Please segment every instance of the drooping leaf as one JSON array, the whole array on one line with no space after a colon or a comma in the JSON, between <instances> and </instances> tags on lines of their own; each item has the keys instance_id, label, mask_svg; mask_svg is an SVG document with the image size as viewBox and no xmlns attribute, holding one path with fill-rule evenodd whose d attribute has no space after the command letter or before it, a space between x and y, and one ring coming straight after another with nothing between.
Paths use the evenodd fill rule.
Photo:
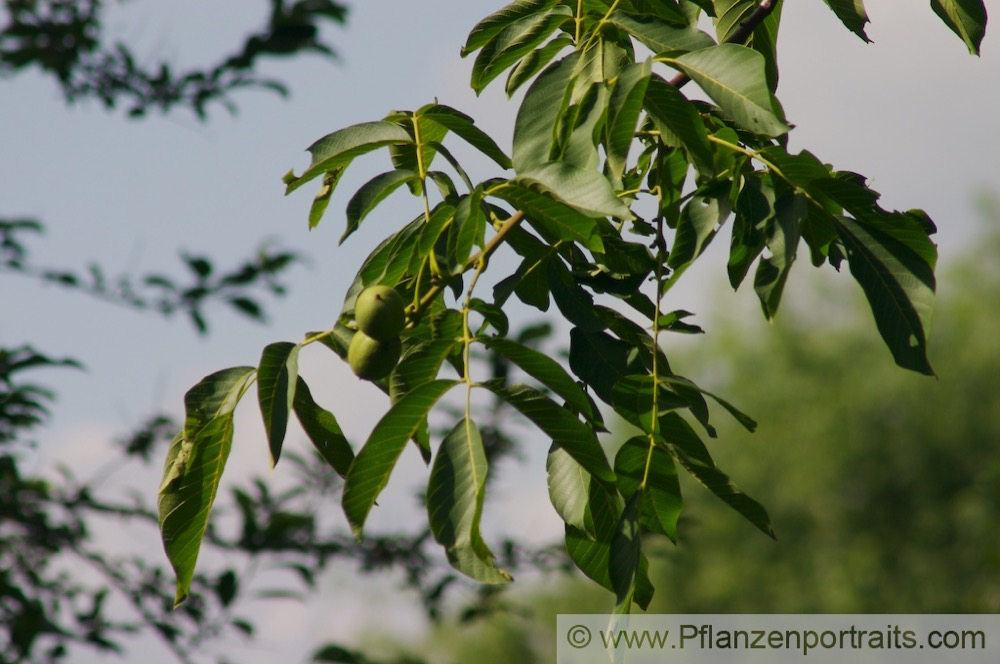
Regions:
<instances>
[{"instance_id":1,"label":"drooping leaf","mask_svg":"<svg viewBox=\"0 0 1000 664\"><path fill-rule=\"evenodd\" d=\"M928 375L934 375L926 353L935 286L933 269L919 253L880 228L841 216L837 221L837 231L846 248L851 272L864 291L881 334L899 366Z\"/></svg>"},{"instance_id":2,"label":"drooping leaf","mask_svg":"<svg viewBox=\"0 0 1000 664\"><path fill-rule=\"evenodd\" d=\"M608 102L610 95L607 85L600 81L591 84L579 102L571 106L562 121L562 129L554 161L559 161L589 171L594 171L598 168L599 158L597 147L607 118Z\"/></svg>"},{"instance_id":3,"label":"drooping leaf","mask_svg":"<svg viewBox=\"0 0 1000 664\"><path fill-rule=\"evenodd\" d=\"M478 428L472 420L464 417L443 440L434 459L429 479L426 500L430 527L436 541L450 551L449 560L456 569L474 578L483 577L484 568L495 568L494 557L480 537L480 524L486 487L487 461L482 439ZM509 574L497 569L495 574L506 581L510 579Z\"/></svg>"},{"instance_id":4,"label":"drooping leaf","mask_svg":"<svg viewBox=\"0 0 1000 664\"><path fill-rule=\"evenodd\" d=\"M549 161L522 171L510 182L530 187L537 187L542 191L550 194L563 203L588 216L595 217L615 217L621 219L633 219L634 216L626 205L619 200L607 179L594 171L582 169L563 162Z\"/></svg>"},{"instance_id":5,"label":"drooping leaf","mask_svg":"<svg viewBox=\"0 0 1000 664\"><path fill-rule=\"evenodd\" d=\"M288 421L293 405L298 373L298 355L300 346L289 342L279 342L267 345L263 351L257 372L258 399L270 450L272 467L278 463Z\"/></svg>"},{"instance_id":6,"label":"drooping leaf","mask_svg":"<svg viewBox=\"0 0 1000 664\"><path fill-rule=\"evenodd\" d=\"M590 387L601 400L608 404L612 403L613 388L621 378L629 373L629 365L632 348L629 344L602 332L589 332L575 327L571 332L570 354L569 361L571 370L585 383Z\"/></svg>"},{"instance_id":7,"label":"drooping leaf","mask_svg":"<svg viewBox=\"0 0 1000 664\"><path fill-rule=\"evenodd\" d=\"M328 206L334 191L342 175L347 168L344 166L339 166L330 171L324 173L322 184L320 189L315 196L309 212L309 229L311 230L318 226Z\"/></svg>"},{"instance_id":8,"label":"drooping leaf","mask_svg":"<svg viewBox=\"0 0 1000 664\"><path fill-rule=\"evenodd\" d=\"M314 446L323 458L343 479L347 473L354 458L354 454L349 442L343 433L333 413L316 404L308 386L302 377L298 375L293 404L295 413L303 429Z\"/></svg>"},{"instance_id":9,"label":"drooping leaf","mask_svg":"<svg viewBox=\"0 0 1000 664\"><path fill-rule=\"evenodd\" d=\"M488 135L476 126L473 118L451 107L440 104L435 104L422 109L422 115L445 127L474 147L504 169L512 168L511 160Z\"/></svg>"},{"instance_id":10,"label":"drooping leaf","mask_svg":"<svg viewBox=\"0 0 1000 664\"><path fill-rule=\"evenodd\" d=\"M526 373L540 382L566 401L568 405L588 419L593 422L597 416L593 410L586 395L580 387L565 370L560 363L545 354L506 338L486 336L479 339L488 347L504 356Z\"/></svg>"},{"instance_id":11,"label":"drooping leaf","mask_svg":"<svg viewBox=\"0 0 1000 664\"><path fill-rule=\"evenodd\" d=\"M721 44L681 55L671 61L693 80L743 129L773 137L787 133L790 128L784 121L783 111L768 87L764 57L753 49L733 44Z\"/></svg>"},{"instance_id":12,"label":"drooping leaf","mask_svg":"<svg viewBox=\"0 0 1000 664\"><path fill-rule=\"evenodd\" d=\"M582 422L570 412L536 389L526 385L517 385L505 387L489 383L485 385L499 397L512 406L537 426L557 445L565 450L585 469L598 479L607 482L614 482L614 475L593 429Z\"/></svg>"},{"instance_id":13,"label":"drooping leaf","mask_svg":"<svg viewBox=\"0 0 1000 664\"><path fill-rule=\"evenodd\" d=\"M385 146L412 142L410 135L398 124L385 121L377 121L357 124L338 130L316 141L308 149L312 156L311 166L299 177L286 180L286 195L323 173L337 169L341 171L356 157Z\"/></svg>"},{"instance_id":14,"label":"drooping leaf","mask_svg":"<svg viewBox=\"0 0 1000 664\"><path fill-rule=\"evenodd\" d=\"M693 429L679 414L672 412L661 417L660 437L656 441L663 444L679 463L706 488L764 533L773 538L774 534L767 512L762 505L739 489L723 471L718 468L704 444Z\"/></svg>"},{"instance_id":15,"label":"drooping leaf","mask_svg":"<svg viewBox=\"0 0 1000 664\"><path fill-rule=\"evenodd\" d=\"M346 212L347 226L339 241L341 245L359 226L362 220L382 201L403 184L419 181L417 173L405 169L386 172L374 177L359 188L349 201Z\"/></svg>"},{"instance_id":16,"label":"drooping leaf","mask_svg":"<svg viewBox=\"0 0 1000 664\"><path fill-rule=\"evenodd\" d=\"M934 11L949 28L963 40L972 54L979 55L981 42L985 35L987 16L984 0L931 0L931 5Z\"/></svg>"},{"instance_id":17,"label":"drooping leaf","mask_svg":"<svg viewBox=\"0 0 1000 664\"><path fill-rule=\"evenodd\" d=\"M457 546L446 549L447 559L452 566L476 581L486 584L500 584L512 582L513 578L506 570L496 567L491 553L484 554L482 548L485 544L479 546Z\"/></svg>"},{"instance_id":18,"label":"drooping leaf","mask_svg":"<svg viewBox=\"0 0 1000 664\"><path fill-rule=\"evenodd\" d=\"M376 425L352 464L344 483L342 505L353 533L360 539L365 521L376 499L388 482L391 473L407 441L415 434L433 406L458 381L450 380L435 380L414 388L390 407Z\"/></svg>"},{"instance_id":19,"label":"drooping leaf","mask_svg":"<svg viewBox=\"0 0 1000 664\"><path fill-rule=\"evenodd\" d=\"M775 192L769 178L758 173L745 175L735 204L736 212L733 224L729 259L727 267L730 283L734 290L739 287L749 270L750 266L766 246L767 238L765 231L766 225L774 216L774 206Z\"/></svg>"},{"instance_id":20,"label":"drooping leaf","mask_svg":"<svg viewBox=\"0 0 1000 664\"><path fill-rule=\"evenodd\" d=\"M235 367L214 373L204 378L185 394L186 417L183 429L174 439L169 449L158 495L159 525L165 552L176 574L175 607L188 596L202 539L231 446L233 433L233 411L256 372L255 367Z\"/></svg>"},{"instance_id":21,"label":"drooping leaf","mask_svg":"<svg viewBox=\"0 0 1000 664\"><path fill-rule=\"evenodd\" d=\"M824 0L846 27L867 43L871 41L865 31L866 24L869 23L869 18L864 7L863 0Z\"/></svg>"}]
</instances>

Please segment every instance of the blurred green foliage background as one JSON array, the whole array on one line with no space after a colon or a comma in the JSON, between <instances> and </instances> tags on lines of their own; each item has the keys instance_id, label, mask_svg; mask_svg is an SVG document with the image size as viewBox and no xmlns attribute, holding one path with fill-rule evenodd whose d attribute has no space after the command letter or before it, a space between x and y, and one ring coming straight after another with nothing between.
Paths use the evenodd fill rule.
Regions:
<instances>
[{"instance_id":1,"label":"blurred green foliage background","mask_svg":"<svg viewBox=\"0 0 1000 664\"><path fill-rule=\"evenodd\" d=\"M745 315L720 314L705 326L708 333L675 368L688 375L713 376L712 387L761 422L753 435L720 413L715 419L720 436L709 443L722 469L769 510L778 538L770 541L700 487L687 483L678 547L664 539L651 558L651 577L657 589L650 613L996 613L1000 608L1000 371L1000 209L995 199L983 200L984 228L973 248L941 266L932 334L932 359L938 378L924 377L896 368L874 329L860 292L826 273L790 295L771 330L744 329ZM505 600L511 609L460 633L445 625L428 639L431 661L554 662L556 613L609 613L614 599L588 582L561 578L531 585L545 589L511 594ZM812 297L821 317L798 317L795 297Z\"/></svg>"}]
</instances>

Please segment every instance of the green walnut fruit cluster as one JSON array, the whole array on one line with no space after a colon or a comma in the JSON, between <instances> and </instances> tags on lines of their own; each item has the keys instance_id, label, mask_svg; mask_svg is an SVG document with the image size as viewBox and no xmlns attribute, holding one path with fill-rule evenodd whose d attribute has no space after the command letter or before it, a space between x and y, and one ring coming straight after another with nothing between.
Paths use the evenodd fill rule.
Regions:
<instances>
[{"instance_id":1,"label":"green walnut fruit cluster","mask_svg":"<svg viewBox=\"0 0 1000 664\"><path fill-rule=\"evenodd\" d=\"M378 380L388 375L396 365L400 357L402 348L400 335L405 324L405 307L403 299L394 288L384 285L377 285L365 289L358 295L355 305L355 319L358 329L349 345L347 357L350 366L355 375L365 380Z\"/></svg>"}]
</instances>

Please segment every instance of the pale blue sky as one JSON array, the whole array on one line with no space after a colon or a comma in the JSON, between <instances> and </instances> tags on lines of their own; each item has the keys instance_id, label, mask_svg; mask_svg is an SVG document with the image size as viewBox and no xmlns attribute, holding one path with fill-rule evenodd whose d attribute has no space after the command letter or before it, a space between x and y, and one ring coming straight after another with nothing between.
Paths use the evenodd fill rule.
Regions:
<instances>
[{"instance_id":1,"label":"pale blue sky","mask_svg":"<svg viewBox=\"0 0 1000 664\"><path fill-rule=\"evenodd\" d=\"M46 238L30 243L36 262L81 269L93 259L112 273L174 270L178 249L208 253L222 267L244 257L266 236L309 255L313 264L290 273L291 295L268 306L274 322L266 328L246 323L225 311L209 311L212 335L199 339L186 320L164 321L5 274L0 289L0 339L6 346L29 342L50 355L78 357L88 371L45 371L44 378L60 395L51 424L41 434L37 472L64 461L84 476L106 460L107 442L158 409L178 414L183 392L204 374L227 366L256 363L262 346L331 324L354 272L376 238L414 214L414 205L401 192L371 217L346 246L338 248L343 208L352 189L373 174L378 162L360 161L338 190L323 225L310 233L305 222L313 187L283 198L280 176L291 167L301 170L309 161L304 149L320 136L349 124L379 118L392 108L414 108L436 98L473 115L506 148L515 105L493 91L477 99L466 85L470 64L457 56L470 26L499 5L489 0L354 2L348 28L328 32L342 55L339 65L315 57L269 63L264 70L289 82L293 95L286 101L264 92L240 93L237 118L216 107L205 125L184 112L133 122L88 102L66 109L53 82L31 73L1 83L0 106L0 215L38 218L48 226ZM973 58L923 3L869 0L874 45L866 45L844 29L820 0L787 2L779 47L782 79L778 94L793 124L792 149L807 148L836 167L866 174L889 208L923 207L935 218L945 259L970 237L973 193L980 187L1000 191L996 154L1000 151L1000 61L995 34L988 34L981 58ZM267 3L242 0L174 0L166 4L137 0L113 9L111 29L151 60L166 57L191 65L212 62L258 23ZM383 402L380 393L358 382L330 353L305 354L301 362L318 398L331 407L356 445L363 440ZM297 657L323 636L348 639L366 612L332 626L317 618L314 609L289 606L263 636L264 648L247 652L243 662L264 662L285 651L283 632L306 641L289 649ZM266 453L253 403L243 407L232 458L233 472L266 471ZM514 507L546 498L541 473L530 472L534 486L502 491ZM725 281L724 258L717 250L700 274L702 284ZM534 539L553 531L554 519L544 514L526 526ZM516 520L496 510L495 527L514 534ZM706 313L690 290L684 307ZM409 502L408 487L402 486L396 497Z\"/></svg>"}]
</instances>

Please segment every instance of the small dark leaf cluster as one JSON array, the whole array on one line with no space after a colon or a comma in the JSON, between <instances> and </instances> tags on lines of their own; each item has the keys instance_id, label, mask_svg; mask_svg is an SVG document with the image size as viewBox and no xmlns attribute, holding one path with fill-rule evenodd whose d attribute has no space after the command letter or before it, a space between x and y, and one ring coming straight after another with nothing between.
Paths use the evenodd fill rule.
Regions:
<instances>
[{"instance_id":1,"label":"small dark leaf cluster","mask_svg":"<svg viewBox=\"0 0 1000 664\"><path fill-rule=\"evenodd\" d=\"M344 24L348 8L332 0L302 0L290 3L280 0L271 0L271 10L265 27L249 36L236 53L209 67L177 73L167 61L149 67L140 63L147 58L122 42L111 44L105 42L102 3L98 0L8 0L0 10L6 13L6 24L0 32L0 75L11 75L34 65L57 79L67 103L94 97L108 109L124 102L131 117L142 117L152 110L168 111L176 106L189 108L204 120L210 103L219 102L233 112L236 108L230 94L244 88L267 88L285 96L288 90L280 81L260 76L254 70L261 58L312 53L333 57L335 50L320 37L321 28L325 23Z\"/></svg>"}]
</instances>

